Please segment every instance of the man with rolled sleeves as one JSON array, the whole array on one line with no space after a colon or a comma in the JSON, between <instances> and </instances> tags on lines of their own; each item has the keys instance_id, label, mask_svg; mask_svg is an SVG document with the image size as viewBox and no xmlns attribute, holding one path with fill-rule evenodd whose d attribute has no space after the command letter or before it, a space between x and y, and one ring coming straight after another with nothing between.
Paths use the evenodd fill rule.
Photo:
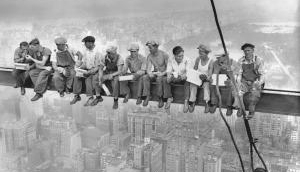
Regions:
<instances>
[{"instance_id":1,"label":"man with rolled sleeves","mask_svg":"<svg viewBox=\"0 0 300 172\"><path fill-rule=\"evenodd\" d=\"M76 62L76 67L87 71L84 75L84 77L74 77L73 92L75 95L73 99L70 103L71 105L76 103L76 102L81 100L80 93L81 95L82 90L82 86L83 82L85 82L86 88L86 94L88 98L87 102L83 105L86 106L94 106L103 101L103 99L100 94L101 90L101 89L98 84L98 76L99 66L101 55L100 51L98 51L95 47L95 38L92 36L86 36L82 41L84 44L84 49L81 51L82 55L82 59L79 58L77 64ZM96 93L96 97L94 100L94 90Z\"/></svg>"},{"instance_id":2,"label":"man with rolled sleeves","mask_svg":"<svg viewBox=\"0 0 300 172\"><path fill-rule=\"evenodd\" d=\"M51 58L53 68L55 72L54 73L53 79L55 84L55 86L61 97L65 96L64 95L64 92L69 93L71 91L73 83L73 79L75 75L75 71L74 68L76 60L75 58L76 56L78 60L78 57L82 58L82 56L80 52L69 48L67 44L67 39L63 37L59 37L54 40L57 47L57 49L55 55L57 56L51 56L54 58Z\"/></svg>"},{"instance_id":3,"label":"man with rolled sleeves","mask_svg":"<svg viewBox=\"0 0 300 172\"><path fill-rule=\"evenodd\" d=\"M117 47L115 46L109 46L106 50L107 54L102 58L100 62L99 73L99 83L101 88L103 83L110 90L112 90L112 95L114 99L113 105L113 109L117 109L118 107L118 99L120 91L119 75L122 74L123 70L124 61L121 57L117 52Z\"/></svg>"},{"instance_id":4,"label":"man with rolled sleeves","mask_svg":"<svg viewBox=\"0 0 300 172\"><path fill-rule=\"evenodd\" d=\"M48 48L44 47L40 45L40 41L36 38L29 43L30 46L28 56L27 54L26 59L33 61L35 63L35 67L30 70L29 73L31 79L34 85L34 89L35 95L31 100L32 101L36 101L42 97L44 92L47 90L48 83L49 77L53 71L52 70L50 59L51 54L51 50Z\"/></svg>"},{"instance_id":5,"label":"man with rolled sleeves","mask_svg":"<svg viewBox=\"0 0 300 172\"><path fill-rule=\"evenodd\" d=\"M237 79L238 84L240 88L239 96L241 97L241 100L243 100L243 96L245 93L249 93L249 108L248 106L249 112L248 117L251 118L255 113L255 107L258 102L260 98L262 89L263 89L265 78L265 72L264 63L263 59L254 54L254 51L255 45L248 43L243 44L240 49L244 51L244 55L238 62L240 70ZM242 113L241 109L238 109L238 114Z\"/></svg>"},{"instance_id":6,"label":"man with rolled sleeves","mask_svg":"<svg viewBox=\"0 0 300 172\"><path fill-rule=\"evenodd\" d=\"M184 85L184 99L185 101L183 111L185 113L187 113L188 109L188 105L187 103L189 99L190 88L189 87L189 82L186 81L187 77L186 73L188 68L188 60L184 55L184 51L182 47L178 46L175 46L172 51L174 56L175 57L169 58L167 69L167 82L170 83L175 83ZM171 86L169 83L166 88L166 91L169 96L171 93L171 96L167 101L165 108L168 109L170 108L170 105L173 100L171 90Z\"/></svg>"},{"instance_id":7,"label":"man with rolled sleeves","mask_svg":"<svg viewBox=\"0 0 300 172\"><path fill-rule=\"evenodd\" d=\"M147 75L143 76L144 84L144 94L146 98L143 104L145 106L147 106L150 99L150 82L152 81L156 81L157 83L157 87L158 89L156 93L159 98L159 100L158 107L161 108L165 105L164 104L163 98L170 98L170 96L167 92L167 85L168 85L167 81L167 77L163 77L168 73L166 71L169 57L167 53L159 49L159 43L156 41L151 40L153 41L148 41L145 46L148 46L150 53L147 58ZM154 67L154 71L152 71L152 66Z\"/></svg>"},{"instance_id":8,"label":"man with rolled sleeves","mask_svg":"<svg viewBox=\"0 0 300 172\"><path fill-rule=\"evenodd\" d=\"M123 69L123 73L126 74L129 68L129 70L131 75L135 75L134 76L133 80L138 82L137 95L138 97L136 103L138 105L142 103L143 89L143 80L142 76L146 73L147 66L147 61L145 57L140 54L139 53L139 45L134 43L129 46L128 51L130 51L130 55L125 59L125 61ZM120 94L124 94L126 95L124 100L125 104L128 100L130 94L130 90L128 86L128 82L126 81L121 81L120 84ZM124 92L121 91L124 90Z\"/></svg>"},{"instance_id":9,"label":"man with rolled sleeves","mask_svg":"<svg viewBox=\"0 0 300 172\"><path fill-rule=\"evenodd\" d=\"M25 93L25 89L24 85L27 79L29 79L29 74L28 70L25 70L13 69L12 74L16 81L16 85L15 88L20 87L21 87L21 95L24 95ZM30 61L26 59L26 55L28 54L29 45L28 42L24 42L26 41L22 42L21 42L18 48L15 50L14 55L14 63L30 63ZM33 68L34 66L34 65L31 61L30 68Z\"/></svg>"}]
</instances>

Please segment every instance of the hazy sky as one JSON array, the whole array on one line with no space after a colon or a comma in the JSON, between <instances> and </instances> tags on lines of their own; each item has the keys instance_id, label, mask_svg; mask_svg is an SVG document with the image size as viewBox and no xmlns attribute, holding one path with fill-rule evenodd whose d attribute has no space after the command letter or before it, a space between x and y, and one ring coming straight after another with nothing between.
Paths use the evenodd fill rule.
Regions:
<instances>
[{"instance_id":1,"label":"hazy sky","mask_svg":"<svg viewBox=\"0 0 300 172\"><path fill-rule=\"evenodd\" d=\"M46 19L55 19L60 17L64 18L68 17L68 18L72 17L76 18L81 17L96 17L125 14L135 14L143 12L159 12L176 10L177 11L188 9L204 9L211 10L210 0L153 0L149 1L143 0L0 0L0 18L5 20L31 18L35 17ZM298 10L299 0L214 0L219 11L226 9L238 9L251 11L255 13L256 10L263 11L268 15L272 14L274 15L290 13L296 16Z\"/></svg>"}]
</instances>

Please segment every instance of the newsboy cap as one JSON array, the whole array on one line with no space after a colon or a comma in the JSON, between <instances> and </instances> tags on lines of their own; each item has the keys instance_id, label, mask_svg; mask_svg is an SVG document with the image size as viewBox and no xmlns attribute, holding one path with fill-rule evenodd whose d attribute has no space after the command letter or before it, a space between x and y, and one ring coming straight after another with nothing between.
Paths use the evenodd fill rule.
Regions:
<instances>
[{"instance_id":1,"label":"newsboy cap","mask_svg":"<svg viewBox=\"0 0 300 172\"><path fill-rule=\"evenodd\" d=\"M203 44L200 44L197 48L197 49L202 50L203 50L208 53L211 52L211 49L207 46Z\"/></svg>"},{"instance_id":2,"label":"newsboy cap","mask_svg":"<svg viewBox=\"0 0 300 172\"><path fill-rule=\"evenodd\" d=\"M241 50L243 50L248 47L252 48L256 48L255 47L253 44L249 43L246 43L241 46Z\"/></svg>"},{"instance_id":3,"label":"newsboy cap","mask_svg":"<svg viewBox=\"0 0 300 172\"><path fill-rule=\"evenodd\" d=\"M83 41L81 42L85 42L83 43L88 42L93 42L94 44L95 40L95 37L91 36L87 36L81 40Z\"/></svg>"},{"instance_id":4,"label":"newsboy cap","mask_svg":"<svg viewBox=\"0 0 300 172\"><path fill-rule=\"evenodd\" d=\"M159 43L160 42L153 40L148 41L146 42L146 46L150 45L154 46L157 45L158 47Z\"/></svg>"},{"instance_id":5,"label":"newsboy cap","mask_svg":"<svg viewBox=\"0 0 300 172\"><path fill-rule=\"evenodd\" d=\"M138 51L139 49L139 45L135 43L134 43L130 44L130 46L128 47L128 51Z\"/></svg>"},{"instance_id":6,"label":"newsboy cap","mask_svg":"<svg viewBox=\"0 0 300 172\"><path fill-rule=\"evenodd\" d=\"M67 39L63 37L59 37L54 40L55 44L66 44L67 43Z\"/></svg>"}]
</instances>

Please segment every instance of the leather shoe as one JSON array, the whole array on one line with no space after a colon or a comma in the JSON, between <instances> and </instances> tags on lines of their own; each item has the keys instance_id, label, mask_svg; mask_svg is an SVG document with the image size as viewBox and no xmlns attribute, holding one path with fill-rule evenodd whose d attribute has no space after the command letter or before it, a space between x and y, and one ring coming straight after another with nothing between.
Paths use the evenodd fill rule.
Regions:
<instances>
[{"instance_id":1,"label":"leather shoe","mask_svg":"<svg viewBox=\"0 0 300 172\"><path fill-rule=\"evenodd\" d=\"M169 109L171 104L173 100L172 96L170 99L169 97L165 105L165 109Z\"/></svg>"},{"instance_id":2,"label":"leather shoe","mask_svg":"<svg viewBox=\"0 0 300 172\"><path fill-rule=\"evenodd\" d=\"M243 113L241 109L238 109L237 113L237 117L241 117Z\"/></svg>"},{"instance_id":3,"label":"leather shoe","mask_svg":"<svg viewBox=\"0 0 300 172\"><path fill-rule=\"evenodd\" d=\"M164 105L163 99L161 98L159 98L158 108L162 108Z\"/></svg>"},{"instance_id":4,"label":"leather shoe","mask_svg":"<svg viewBox=\"0 0 300 172\"><path fill-rule=\"evenodd\" d=\"M227 107L226 116L231 116L232 115L233 111L231 107Z\"/></svg>"},{"instance_id":5,"label":"leather shoe","mask_svg":"<svg viewBox=\"0 0 300 172\"><path fill-rule=\"evenodd\" d=\"M80 95L75 95L73 99L70 103L70 105L72 105L76 103L76 102L81 100L81 99Z\"/></svg>"},{"instance_id":6,"label":"leather shoe","mask_svg":"<svg viewBox=\"0 0 300 172\"><path fill-rule=\"evenodd\" d=\"M94 106L98 104L98 103L103 101L103 98L101 96L97 96L91 103L90 106Z\"/></svg>"},{"instance_id":7,"label":"leather shoe","mask_svg":"<svg viewBox=\"0 0 300 172\"><path fill-rule=\"evenodd\" d=\"M189 107L189 111L190 113L194 112L195 106L195 102L192 102Z\"/></svg>"},{"instance_id":8,"label":"leather shoe","mask_svg":"<svg viewBox=\"0 0 300 172\"><path fill-rule=\"evenodd\" d=\"M217 105L212 105L209 110L210 113L215 113L216 109L217 109Z\"/></svg>"},{"instance_id":9,"label":"leather shoe","mask_svg":"<svg viewBox=\"0 0 300 172\"><path fill-rule=\"evenodd\" d=\"M24 87L21 87L21 95L25 95L26 92Z\"/></svg>"},{"instance_id":10,"label":"leather shoe","mask_svg":"<svg viewBox=\"0 0 300 172\"><path fill-rule=\"evenodd\" d=\"M149 100L150 100L150 96L147 96L143 103L143 106L148 106Z\"/></svg>"},{"instance_id":11,"label":"leather shoe","mask_svg":"<svg viewBox=\"0 0 300 172\"><path fill-rule=\"evenodd\" d=\"M86 102L84 105L85 106L90 106L94 99L93 97L90 97Z\"/></svg>"},{"instance_id":12,"label":"leather shoe","mask_svg":"<svg viewBox=\"0 0 300 172\"><path fill-rule=\"evenodd\" d=\"M62 91L60 92L59 93L60 97L64 97L64 92Z\"/></svg>"},{"instance_id":13,"label":"leather shoe","mask_svg":"<svg viewBox=\"0 0 300 172\"><path fill-rule=\"evenodd\" d=\"M43 95L38 93L34 94L36 95L30 100L32 101L36 101L41 98L43 97Z\"/></svg>"},{"instance_id":14,"label":"leather shoe","mask_svg":"<svg viewBox=\"0 0 300 172\"><path fill-rule=\"evenodd\" d=\"M126 94L124 98L123 103L127 103L129 99L130 95L129 93L127 94Z\"/></svg>"},{"instance_id":15,"label":"leather shoe","mask_svg":"<svg viewBox=\"0 0 300 172\"><path fill-rule=\"evenodd\" d=\"M207 103L206 102L204 113L208 113L210 110L209 104Z\"/></svg>"},{"instance_id":16,"label":"leather shoe","mask_svg":"<svg viewBox=\"0 0 300 172\"><path fill-rule=\"evenodd\" d=\"M189 108L189 102L190 101L186 100L184 102L183 112L186 113L188 112Z\"/></svg>"},{"instance_id":17,"label":"leather shoe","mask_svg":"<svg viewBox=\"0 0 300 172\"><path fill-rule=\"evenodd\" d=\"M141 97L138 97L136 103L136 105L138 105L142 103L142 101Z\"/></svg>"},{"instance_id":18,"label":"leather shoe","mask_svg":"<svg viewBox=\"0 0 300 172\"><path fill-rule=\"evenodd\" d=\"M114 109L118 109L118 99L114 99L113 108Z\"/></svg>"}]
</instances>

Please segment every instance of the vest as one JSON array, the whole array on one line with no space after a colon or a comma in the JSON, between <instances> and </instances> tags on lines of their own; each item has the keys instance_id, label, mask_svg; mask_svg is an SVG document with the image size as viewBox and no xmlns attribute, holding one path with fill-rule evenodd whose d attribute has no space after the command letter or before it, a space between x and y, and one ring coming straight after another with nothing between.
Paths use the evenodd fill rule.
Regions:
<instances>
[{"instance_id":1,"label":"vest","mask_svg":"<svg viewBox=\"0 0 300 172\"><path fill-rule=\"evenodd\" d=\"M198 57L195 62L194 69L194 70L198 70L206 74L208 74L208 69L211 59L208 60L206 64L207 65L201 66L203 65L199 62L201 61L200 57ZM200 67L198 66L201 65Z\"/></svg>"},{"instance_id":2,"label":"vest","mask_svg":"<svg viewBox=\"0 0 300 172\"><path fill-rule=\"evenodd\" d=\"M118 68L117 63L120 57L120 55L118 54L112 59L110 59L106 54L105 59L105 64L106 68L105 73L112 73L118 71Z\"/></svg>"},{"instance_id":3,"label":"vest","mask_svg":"<svg viewBox=\"0 0 300 172\"><path fill-rule=\"evenodd\" d=\"M60 67L74 67L75 63L75 61L74 61L72 56L68 50L59 52L56 53L57 57L57 66Z\"/></svg>"}]
</instances>

